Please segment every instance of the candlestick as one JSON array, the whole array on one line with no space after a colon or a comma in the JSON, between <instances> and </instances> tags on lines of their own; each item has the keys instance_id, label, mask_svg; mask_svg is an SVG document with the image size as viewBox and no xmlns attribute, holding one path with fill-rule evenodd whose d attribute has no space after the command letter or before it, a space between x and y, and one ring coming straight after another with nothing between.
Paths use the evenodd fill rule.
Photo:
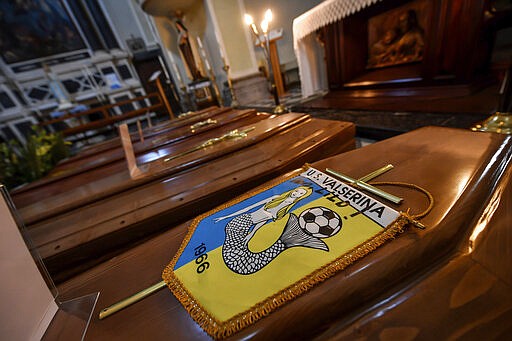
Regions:
<instances>
[{"instance_id":1,"label":"candlestick","mask_svg":"<svg viewBox=\"0 0 512 341\"><path fill-rule=\"evenodd\" d=\"M275 83L276 81L275 74L281 71L277 70L273 70L272 63L270 55L270 42L269 37L270 27L270 23L272 20L272 12L269 8L265 13L264 18L260 25L261 29L263 33L263 39L261 39L253 19L249 14L244 14L245 22L250 28L253 35L255 39L256 44L261 47L266 60L268 66L269 76L269 80L271 91L274 97L275 104L274 113L279 114L286 112L286 108L280 103L279 96ZM275 67L278 68L278 65Z\"/></svg>"}]
</instances>

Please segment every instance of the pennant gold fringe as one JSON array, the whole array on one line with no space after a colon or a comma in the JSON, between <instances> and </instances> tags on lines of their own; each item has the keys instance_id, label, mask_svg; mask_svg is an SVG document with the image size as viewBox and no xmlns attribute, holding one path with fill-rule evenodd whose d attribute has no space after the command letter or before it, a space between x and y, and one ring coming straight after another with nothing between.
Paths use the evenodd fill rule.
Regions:
<instances>
[{"instance_id":1,"label":"pennant gold fringe","mask_svg":"<svg viewBox=\"0 0 512 341\"><path fill-rule=\"evenodd\" d=\"M308 167L304 166L302 170L294 172L279 181L274 181L261 188L250 192L196 218L191 225L187 234L180 248L168 266L164 269L162 277L172 292L191 316L201 327L207 333L215 339L224 339L249 326L274 311L287 302L307 292L313 287L329 278L375 250L388 241L393 239L399 234L404 232L407 225L411 223L416 223L415 219L425 216L433 208L433 198L429 192L416 185L404 183L373 183L380 185L397 185L417 189L426 194L430 203L429 207L421 214L415 215L401 212L400 216L379 234L367 240L330 263L316 270L297 282L271 296L242 313L238 314L226 321L222 322L212 317L191 294L174 274L173 269L179 257L188 243L198 223L206 217L218 211L242 201L255 194L270 188L299 174Z\"/></svg>"}]
</instances>

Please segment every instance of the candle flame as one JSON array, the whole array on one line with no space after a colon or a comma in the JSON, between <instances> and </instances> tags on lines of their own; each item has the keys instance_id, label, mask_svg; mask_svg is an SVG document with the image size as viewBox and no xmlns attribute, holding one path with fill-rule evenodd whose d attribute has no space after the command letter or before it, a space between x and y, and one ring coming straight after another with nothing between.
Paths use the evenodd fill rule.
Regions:
<instances>
[{"instance_id":1,"label":"candle flame","mask_svg":"<svg viewBox=\"0 0 512 341\"><path fill-rule=\"evenodd\" d=\"M265 19L261 22L260 26L264 34L266 34L268 30L269 22Z\"/></svg>"},{"instance_id":2,"label":"candle flame","mask_svg":"<svg viewBox=\"0 0 512 341\"><path fill-rule=\"evenodd\" d=\"M249 26L251 26L254 22L254 21L251 15L250 15L246 13L244 16L245 23Z\"/></svg>"},{"instance_id":3,"label":"candle flame","mask_svg":"<svg viewBox=\"0 0 512 341\"><path fill-rule=\"evenodd\" d=\"M265 12L264 16L264 20L268 21L266 22L271 22L273 18L273 14L271 10L272 9L267 9Z\"/></svg>"}]
</instances>

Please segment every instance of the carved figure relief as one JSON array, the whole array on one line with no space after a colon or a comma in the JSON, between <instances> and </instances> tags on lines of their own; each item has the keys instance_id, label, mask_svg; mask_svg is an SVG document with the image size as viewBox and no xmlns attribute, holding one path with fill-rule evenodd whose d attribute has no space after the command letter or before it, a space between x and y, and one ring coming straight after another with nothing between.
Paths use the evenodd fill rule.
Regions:
<instances>
[{"instance_id":1,"label":"carved figure relief","mask_svg":"<svg viewBox=\"0 0 512 341\"><path fill-rule=\"evenodd\" d=\"M407 8L399 8L382 14L373 18L368 21L369 29L369 36L368 59L367 68L377 68L394 65L422 61L425 47L425 30L420 23L418 19L418 13L423 16L422 18L425 22L428 11L424 9L424 6L414 6L418 8L409 7Z\"/></svg>"}]
</instances>

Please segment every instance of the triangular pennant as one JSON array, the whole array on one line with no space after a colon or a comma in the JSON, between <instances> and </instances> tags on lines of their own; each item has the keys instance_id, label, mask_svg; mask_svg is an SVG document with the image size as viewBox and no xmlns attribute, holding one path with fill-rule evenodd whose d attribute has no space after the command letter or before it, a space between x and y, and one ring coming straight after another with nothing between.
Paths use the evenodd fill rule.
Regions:
<instances>
[{"instance_id":1,"label":"triangular pennant","mask_svg":"<svg viewBox=\"0 0 512 341\"><path fill-rule=\"evenodd\" d=\"M249 325L371 252L403 230L408 220L398 212L370 196L314 168L304 167L302 171L246 194L198 217L194 220L179 251L164 271L163 278L173 293L202 328L215 338L224 338Z\"/></svg>"}]
</instances>

